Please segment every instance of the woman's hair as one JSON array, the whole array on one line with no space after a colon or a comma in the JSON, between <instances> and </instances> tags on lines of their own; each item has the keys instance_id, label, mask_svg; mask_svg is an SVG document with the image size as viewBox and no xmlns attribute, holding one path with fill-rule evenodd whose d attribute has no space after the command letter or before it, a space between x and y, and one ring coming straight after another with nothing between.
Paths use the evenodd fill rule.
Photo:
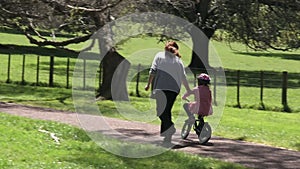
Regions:
<instances>
[{"instance_id":1,"label":"woman's hair","mask_svg":"<svg viewBox=\"0 0 300 169\"><path fill-rule=\"evenodd\" d=\"M181 58L181 55L179 53L179 48L178 44L174 41L168 41L165 46L165 50L172 53L178 57Z\"/></svg>"}]
</instances>

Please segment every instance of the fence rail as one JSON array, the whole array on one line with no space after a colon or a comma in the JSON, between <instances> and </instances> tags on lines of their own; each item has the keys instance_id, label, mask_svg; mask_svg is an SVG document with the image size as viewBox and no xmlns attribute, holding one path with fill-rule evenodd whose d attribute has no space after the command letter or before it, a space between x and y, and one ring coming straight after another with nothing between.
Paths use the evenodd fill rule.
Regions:
<instances>
[{"instance_id":1,"label":"fence rail","mask_svg":"<svg viewBox=\"0 0 300 169\"><path fill-rule=\"evenodd\" d=\"M264 105L266 98L273 97L281 97L276 99L282 101L277 104L282 104L284 108L284 111L289 111L288 102L288 90L295 89L300 89L300 74L296 73L281 72L261 71L224 70L226 75L226 82L220 81L224 78L220 78L218 73L209 74L212 78L211 86L212 86L214 102L217 104L218 86L226 83L231 93L236 92L235 100L236 98L235 105L238 107L242 107L242 102L245 102L247 95L244 90L252 90L257 92L259 105L265 106ZM39 86L60 87L71 88L70 80L73 78L69 74L73 72L76 60L75 58L65 58L52 56L48 57L17 55L13 56L9 54L6 58L2 58L0 64L0 81L8 83L29 84ZM132 65L131 69L134 69L134 78L130 83L135 87L131 93L139 97L143 95L143 83L147 83L148 73L148 67L139 64L137 65ZM91 64L92 60L84 59L80 65L82 70L82 84L83 88L88 88L90 83L95 83L95 81L88 81L92 78L97 81L95 85L100 89L101 82L103 75L101 63L98 67L96 77L90 77L89 75L91 70L87 68L87 64ZM196 77L189 71L189 78L190 82L196 85ZM270 90L275 91L271 96L266 94ZM209 71L210 72L218 71L219 70ZM234 102L232 98L229 101ZM200 72L203 70L197 70Z\"/></svg>"}]
</instances>

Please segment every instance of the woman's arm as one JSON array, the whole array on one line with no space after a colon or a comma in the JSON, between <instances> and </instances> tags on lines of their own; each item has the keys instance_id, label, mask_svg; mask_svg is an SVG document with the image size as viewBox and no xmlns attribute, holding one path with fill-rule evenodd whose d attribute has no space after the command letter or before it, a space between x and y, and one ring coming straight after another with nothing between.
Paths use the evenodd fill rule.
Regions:
<instances>
[{"instance_id":1,"label":"woman's arm","mask_svg":"<svg viewBox=\"0 0 300 169\"><path fill-rule=\"evenodd\" d=\"M182 97L183 100L186 100L187 98L188 97L193 94L194 94L194 89L192 90L190 89L186 91L186 92Z\"/></svg>"},{"instance_id":2,"label":"woman's arm","mask_svg":"<svg viewBox=\"0 0 300 169\"><path fill-rule=\"evenodd\" d=\"M187 92L190 93L191 91L191 89L190 88L187 80L185 76L183 79L183 82L182 82L184 86L185 87Z\"/></svg>"},{"instance_id":3,"label":"woman's arm","mask_svg":"<svg viewBox=\"0 0 300 169\"><path fill-rule=\"evenodd\" d=\"M157 53L154 58L149 72L149 76L147 85L145 86L145 90L148 91L150 87L150 85L151 85L156 73L157 68L159 60L160 53Z\"/></svg>"},{"instance_id":4,"label":"woman's arm","mask_svg":"<svg viewBox=\"0 0 300 169\"><path fill-rule=\"evenodd\" d=\"M145 85L145 90L148 91L150 87L150 85L151 85L155 75L153 74L149 74L148 82L146 86Z\"/></svg>"}]
</instances>

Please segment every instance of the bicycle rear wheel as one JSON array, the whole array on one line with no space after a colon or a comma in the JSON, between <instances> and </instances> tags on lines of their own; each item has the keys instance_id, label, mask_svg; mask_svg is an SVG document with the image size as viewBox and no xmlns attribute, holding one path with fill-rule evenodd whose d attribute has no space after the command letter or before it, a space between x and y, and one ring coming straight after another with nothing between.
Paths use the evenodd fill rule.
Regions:
<instances>
[{"instance_id":1,"label":"bicycle rear wheel","mask_svg":"<svg viewBox=\"0 0 300 169\"><path fill-rule=\"evenodd\" d=\"M186 120L182 128L181 133L181 137L182 139L186 139L188 136L191 130L193 124L191 124L187 121L189 120Z\"/></svg>"},{"instance_id":2,"label":"bicycle rear wheel","mask_svg":"<svg viewBox=\"0 0 300 169\"><path fill-rule=\"evenodd\" d=\"M200 144L206 144L209 140L211 138L211 134L212 132L211 127L208 122L205 122L203 126L199 135L198 136L198 137Z\"/></svg>"}]
</instances>

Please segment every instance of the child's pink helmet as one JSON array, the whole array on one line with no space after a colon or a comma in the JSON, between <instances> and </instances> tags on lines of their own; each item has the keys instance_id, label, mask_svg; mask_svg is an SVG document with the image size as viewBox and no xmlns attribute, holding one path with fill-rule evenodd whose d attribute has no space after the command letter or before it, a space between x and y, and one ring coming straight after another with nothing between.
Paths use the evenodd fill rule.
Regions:
<instances>
[{"instance_id":1,"label":"child's pink helmet","mask_svg":"<svg viewBox=\"0 0 300 169\"><path fill-rule=\"evenodd\" d=\"M210 76L204 73L201 73L198 77L199 80L209 83L211 79L212 78L208 77Z\"/></svg>"}]
</instances>

